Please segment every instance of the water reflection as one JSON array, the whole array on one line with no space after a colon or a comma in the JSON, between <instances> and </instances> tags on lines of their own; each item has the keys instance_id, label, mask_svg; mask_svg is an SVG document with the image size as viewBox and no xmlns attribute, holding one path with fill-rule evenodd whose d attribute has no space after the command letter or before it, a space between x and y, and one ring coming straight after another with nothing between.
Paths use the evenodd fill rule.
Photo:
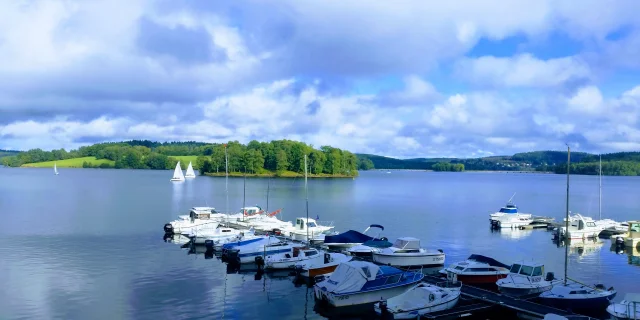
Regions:
<instances>
[{"instance_id":1,"label":"water reflection","mask_svg":"<svg viewBox=\"0 0 640 320\"><path fill-rule=\"evenodd\" d=\"M614 242L613 241L610 247L610 251L614 252L619 255L626 254L628 258L628 263L629 265L640 266L640 250L637 249L639 248L633 248L625 247L618 245Z\"/></svg>"},{"instance_id":2,"label":"water reflection","mask_svg":"<svg viewBox=\"0 0 640 320\"><path fill-rule=\"evenodd\" d=\"M494 231L500 233L501 238L509 240L519 240L528 237L532 234L533 230L508 229L504 228L506 229L499 229Z\"/></svg>"}]
</instances>

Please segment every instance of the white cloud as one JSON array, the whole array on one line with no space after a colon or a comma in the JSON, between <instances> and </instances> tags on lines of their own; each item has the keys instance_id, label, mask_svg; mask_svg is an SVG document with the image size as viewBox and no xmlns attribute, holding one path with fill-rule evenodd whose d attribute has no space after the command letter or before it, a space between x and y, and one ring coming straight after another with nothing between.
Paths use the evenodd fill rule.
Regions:
<instances>
[{"instance_id":1,"label":"white cloud","mask_svg":"<svg viewBox=\"0 0 640 320\"><path fill-rule=\"evenodd\" d=\"M559 86L574 81L590 80L591 72L587 64L575 57L569 57L545 60L540 60L528 54L522 54L513 57L501 58L486 56L474 59L463 59L456 65L457 75L479 85L485 85L515 87L550 87Z\"/></svg>"},{"instance_id":2,"label":"white cloud","mask_svg":"<svg viewBox=\"0 0 640 320\"><path fill-rule=\"evenodd\" d=\"M586 113L597 114L603 112L603 99L602 95L600 91L597 87L593 86L589 86L580 88L576 94L568 100L568 104L571 109L576 112L582 113Z\"/></svg>"}]
</instances>

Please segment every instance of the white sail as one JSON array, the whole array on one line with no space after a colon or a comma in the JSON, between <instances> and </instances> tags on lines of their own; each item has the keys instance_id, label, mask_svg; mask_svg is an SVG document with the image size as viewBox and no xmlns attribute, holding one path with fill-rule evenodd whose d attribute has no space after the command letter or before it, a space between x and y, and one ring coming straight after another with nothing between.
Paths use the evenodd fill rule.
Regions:
<instances>
[{"instance_id":1,"label":"white sail","mask_svg":"<svg viewBox=\"0 0 640 320\"><path fill-rule=\"evenodd\" d=\"M55 175L58 175L57 166L57 165L54 161L54 171Z\"/></svg>"},{"instance_id":2,"label":"white sail","mask_svg":"<svg viewBox=\"0 0 640 320\"><path fill-rule=\"evenodd\" d=\"M174 171L173 177L172 177L171 181L184 181L185 179L180 164L179 160Z\"/></svg>"},{"instance_id":3,"label":"white sail","mask_svg":"<svg viewBox=\"0 0 640 320\"><path fill-rule=\"evenodd\" d=\"M193 169L192 164L190 161L186 172L185 178L194 178L196 177Z\"/></svg>"}]
</instances>

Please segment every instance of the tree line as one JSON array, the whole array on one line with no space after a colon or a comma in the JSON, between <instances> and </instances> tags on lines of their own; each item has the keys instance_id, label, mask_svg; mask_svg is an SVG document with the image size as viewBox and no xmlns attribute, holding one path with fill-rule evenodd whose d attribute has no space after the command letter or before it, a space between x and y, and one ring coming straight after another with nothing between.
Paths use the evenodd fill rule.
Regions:
<instances>
[{"instance_id":1,"label":"tree line","mask_svg":"<svg viewBox=\"0 0 640 320\"><path fill-rule=\"evenodd\" d=\"M302 142L287 140L277 140L269 142L259 142L254 140L245 145L235 141L226 144L229 172L238 172L260 174L268 172L282 173L286 171L298 173L304 173L304 155L307 155L308 173L314 175L333 175L358 176L358 158L351 152L328 146L322 146L319 150ZM200 168L201 173L218 173L225 172L225 145L217 144L212 146L211 155L203 159Z\"/></svg>"},{"instance_id":2,"label":"tree line","mask_svg":"<svg viewBox=\"0 0 640 320\"><path fill-rule=\"evenodd\" d=\"M624 161L602 161L602 175L625 176L636 176L640 175L640 162ZM570 172L573 174L594 175L598 175L600 168L600 162L582 162L580 163L572 163ZM553 171L558 174L567 174L567 163L555 165Z\"/></svg>"},{"instance_id":3,"label":"tree line","mask_svg":"<svg viewBox=\"0 0 640 320\"><path fill-rule=\"evenodd\" d=\"M357 176L360 163L354 153L329 146L322 146L319 150L302 142L287 140L279 140L268 142L252 141L245 145L233 140L225 144L211 144L192 142L157 143L146 140L135 140L123 142L96 144L69 151L63 149L48 151L34 149L0 159L5 166L17 167L29 163L61 160L84 157L113 160L114 164L102 164L97 167L105 167L140 169L173 169L178 161L170 156L198 155L193 167L203 173L225 172L225 147L228 158L229 172L258 173L289 171L299 173L304 173L304 155L308 155L308 169L310 174L319 175L334 175ZM84 162L83 167L96 167L89 162Z\"/></svg>"}]
</instances>

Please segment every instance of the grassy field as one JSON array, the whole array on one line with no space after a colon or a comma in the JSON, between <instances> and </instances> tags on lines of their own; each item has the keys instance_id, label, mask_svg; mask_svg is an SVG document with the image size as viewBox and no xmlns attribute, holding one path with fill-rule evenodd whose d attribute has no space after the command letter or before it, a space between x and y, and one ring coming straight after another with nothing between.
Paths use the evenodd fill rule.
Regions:
<instances>
[{"instance_id":1,"label":"grassy field","mask_svg":"<svg viewBox=\"0 0 640 320\"><path fill-rule=\"evenodd\" d=\"M28 163L21 166L24 167L38 167L42 168L53 167L55 162L58 168L82 168L83 164L85 161L89 162L93 165L99 165L103 163L109 163L110 165L114 165L114 161L105 159L99 159L99 160L94 157L83 157L79 158L75 158L63 160L53 161L34 163Z\"/></svg>"},{"instance_id":2,"label":"grassy field","mask_svg":"<svg viewBox=\"0 0 640 320\"><path fill-rule=\"evenodd\" d=\"M188 165L190 161L191 163L192 161L192 165L196 170L196 160L198 156L170 156L168 157L173 158L179 160L181 163L181 167L185 169L185 171Z\"/></svg>"}]
</instances>

